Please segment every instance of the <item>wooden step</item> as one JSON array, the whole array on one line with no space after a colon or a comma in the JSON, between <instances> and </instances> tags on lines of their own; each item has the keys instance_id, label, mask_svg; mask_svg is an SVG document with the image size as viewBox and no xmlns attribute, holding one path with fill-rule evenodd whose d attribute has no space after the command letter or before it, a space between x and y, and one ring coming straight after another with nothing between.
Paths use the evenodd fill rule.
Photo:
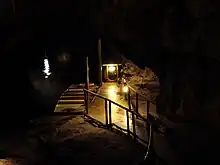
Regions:
<instances>
[{"instance_id":1,"label":"wooden step","mask_svg":"<svg viewBox=\"0 0 220 165\"><path fill-rule=\"evenodd\" d=\"M74 88L70 88L68 89L67 90L67 91L76 92L83 92L83 89Z\"/></svg>"},{"instance_id":2,"label":"wooden step","mask_svg":"<svg viewBox=\"0 0 220 165\"><path fill-rule=\"evenodd\" d=\"M60 97L60 100L84 100L84 95L72 96L68 96L64 95Z\"/></svg>"},{"instance_id":3,"label":"wooden step","mask_svg":"<svg viewBox=\"0 0 220 165\"><path fill-rule=\"evenodd\" d=\"M84 96L84 92L77 92L67 91L61 96L77 96L81 95Z\"/></svg>"},{"instance_id":4,"label":"wooden step","mask_svg":"<svg viewBox=\"0 0 220 165\"><path fill-rule=\"evenodd\" d=\"M59 99L58 104L84 104L84 100L60 100Z\"/></svg>"}]
</instances>

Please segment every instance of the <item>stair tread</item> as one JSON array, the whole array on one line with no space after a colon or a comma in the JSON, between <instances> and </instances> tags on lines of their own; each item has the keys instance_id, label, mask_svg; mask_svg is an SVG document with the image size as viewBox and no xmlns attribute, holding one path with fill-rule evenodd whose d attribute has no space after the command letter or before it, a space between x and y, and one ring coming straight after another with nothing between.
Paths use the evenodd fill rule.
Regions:
<instances>
[{"instance_id":1,"label":"stair tread","mask_svg":"<svg viewBox=\"0 0 220 165\"><path fill-rule=\"evenodd\" d=\"M76 102L85 101L83 100L64 100L60 99L59 101L64 102Z\"/></svg>"}]
</instances>

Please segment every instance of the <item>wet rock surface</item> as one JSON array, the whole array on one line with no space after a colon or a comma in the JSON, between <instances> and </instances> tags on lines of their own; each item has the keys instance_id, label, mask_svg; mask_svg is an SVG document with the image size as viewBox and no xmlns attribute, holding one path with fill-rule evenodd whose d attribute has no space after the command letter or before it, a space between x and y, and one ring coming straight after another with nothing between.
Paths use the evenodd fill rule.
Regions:
<instances>
[{"instance_id":1,"label":"wet rock surface","mask_svg":"<svg viewBox=\"0 0 220 165\"><path fill-rule=\"evenodd\" d=\"M14 165L30 165L67 164L105 164L135 164L142 160L144 152L142 146L135 143L132 140L125 136L119 135L101 128L95 127L87 122L80 116L59 116L54 117L47 117L41 118L32 122L32 127L23 133L14 135L15 136L0 139L0 155L1 161L7 161Z\"/></svg>"}]
</instances>

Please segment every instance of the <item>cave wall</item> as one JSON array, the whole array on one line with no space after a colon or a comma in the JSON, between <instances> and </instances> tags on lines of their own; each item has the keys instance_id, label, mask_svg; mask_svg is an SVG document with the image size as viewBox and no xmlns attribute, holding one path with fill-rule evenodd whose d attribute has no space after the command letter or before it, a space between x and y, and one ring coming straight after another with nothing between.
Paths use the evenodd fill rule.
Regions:
<instances>
[{"instance_id":1,"label":"cave wall","mask_svg":"<svg viewBox=\"0 0 220 165\"><path fill-rule=\"evenodd\" d=\"M158 113L167 117L175 123L175 127L172 131L168 132L169 146L172 146L173 151L182 158L181 164L195 164L215 162L218 161L217 151L220 145L219 143L220 117L219 92L220 91L219 82L220 61L219 54L219 25L220 11L218 10L220 6L219 1L210 1L206 0L200 1L183 0L177 1L164 1L158 0L150 1L120 0L110 5L103 3L103 7L91 15L94 24L106 40L110 40L119 51L127 58L136 64L141 67L147 66L153 70L159 78L160 84L160 94L156 100Z\"/></svg>"},{"instance_id":2,"label":"cave wall","mask_svg":"<svg viewBox=\"0 0 220 165\"><path fill-rule=\"evenodd\" d=\"M27 63L30 67L43 58L37 54L48 49L60 45L68 47L63 49L77 48L77 54L81 56L89 55L93 57L96 48L96 39L101 35L103 40L107 40L113 44L115 48L138 65L142 67L147 66L153 70L158 76L161 84L161 93L157 100L157 109L159 113L169 116L168 114L183 116L184 119L198 121L206 124L210 126L219 127L219 107L218 98L219 88L218 83L219 61L219 23L217 20L219 17L219 2L181 0L182 1L142 1L126 0L104 1L87 1L73 2L67 1L62 5L56 3L52 4L46 1L34 1L25 5L21 3L17 4L16 13L14 16L11 11L7 20L4 16L5 12L1 13L2 22L1 39L4 44L1 45L3 57L1 61L4 80L2 82L2 94L6 103L12 107L11 109L17 109L16 104L12 104L8 99L14 91L11 87L17 85L15 94L22 93L27 96L32 95L32 90L25 89L29 86L34 92L34 87L30 82L28 75ZM12 78L5 69L6 67L11 68L14 75L18 76L18 78ZM59 85L54 82L48 83L51 90ZM16 97L15 103L24 103L22 97ZM23 97L31 100L26 102L34 102L31 97ZM30 112L28 106L25 106L28 112ZM10 110L6 113L10 116ZM16 114L21 113L16 110ZM74 5L74 9L70 7Z\"/></svg>"},{"instance_id":3,"label":"cave wall","mask_svg":"<svg viewBox=\"0 0 220 165\"><path fill-rule=\"evenodd\" d=\"M95 12L90 15L93 24L103 37L102 38L113 42L116 48L128 58L141 67L148 66L157 74L160 80L161 88L161 93L157 100L157 111L167 116L174 116L174 119L178 117L183 120L201 122L212 127L220 127L219 118L220 120L219 112L218 95L219 87L215 84L218 84L219 58L219 48L217 45L219 42L219 32L218 28L220 23L217 21L220 13L218 9L219 5L217 1L208 2L207 0L201 1L191 1L187 0L175 1L136 1L132 0L126 1L120 0L113 3L109 3L101 1L99 8L97 6Z\"/></svg>"}]
</instances>

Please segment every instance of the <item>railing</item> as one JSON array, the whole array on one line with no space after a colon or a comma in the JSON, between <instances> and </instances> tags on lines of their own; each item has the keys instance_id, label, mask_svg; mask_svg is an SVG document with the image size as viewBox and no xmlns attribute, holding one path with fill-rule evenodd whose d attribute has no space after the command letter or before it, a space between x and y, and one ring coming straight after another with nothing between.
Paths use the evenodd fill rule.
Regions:
<instances>
[{"instance_id":1,"label":"railing","mask_svg":"<svg viewBox=\"0 0 220 165\"><path fill-rule=\"evenodd\" d=\"M154 150L153 143L153 136L154 132L160 132L160 134L165 134L163 133L165 132L160 130L161 126L164 127L164 123L163 123L156 117L151 115L150 110L150 104L152 104L156 105L156 102L152 100L150 100L145 96L139 93L133 88L130 86L128 86L128 103L129 105L132 104L132 96L131 92L133 92L134 93L136 98L135 101L135 111L138 115L139 113L139 96L143 98L147 103L147 109L146 107L147 115L147 121L149 125L148 129L147 127L148 139L148 146L147 146L143 162L140 164L139 165L151 164L155 164L155 161L159 158L161 162L161 158L158 157Z\"/></svg>"},{"instance_id":2,"label":"railing","mask_svg":"<svg viewBox=\"0 0 220 165\"><path fill-rule=\"evenodd\" d=\"M130 86L128 86L128 105L131 106L132 104L132 94L130 93L134 92L135 94L135 105L134 109L135 107L135 112L139 114L139 97L140 97L144 98L147 103L147 109L146 107L147 117L150 113L150 103L154 104L155 106L156 102L151 100L151 101L145 96L141 94L137 93L137 91L133 88Z\"/></svg>"},{"instance_id":3,"label":"railing","mask_svg":"<svg viewBox=\"0 0 220 165\"><path fill-rule=\"evenodd\" d=\"M85 89L84 88L85 102L86 107L84 115L89 118L96 120L91 116L89 114L89 101L88 103L89 94L102 99L105 101L104 109L105 119L105 123L101 123L103 124L108 128L112 129L114 127L127 133L128 136L132 136L135 141L139 141L138 140L146 145L146 149L145 154L143 161L138 165L147 164L151 164L153 163L151 162L156 160L155 156L158 157L155 152L153 148L153 132L155 131L159 131L160 133L160 130L158 130L160 123L160 121L151 115L149 113L149 103L150 103L149 99L142 95L137 93L133 88L129 87L128 100L129 109L105 97L98 94ZM138 107L136 106L135 110L131 110L131 99L130 90L133 90L136 94L136 103L138 103L138 96L141 96L146 99L148 103L147 114L147 118L145 118L141 115L138 112ZM126 118L127 122L126 123L127 129L124 129L112 122L112 104L116 105L125 111L126 111ZM147 141L138 136L136 132L136 125L135 120L137 119L141 120L147 124L146 131L147 129L147 134L148 136ZM130 112L132 115L132 125L133 131L130 130L129 115Z\"/></svg>"},{"instance_id":4,"label":"railing","mask_svg":"<svg viewBox=\"0 0 220 165\"><path fill-rule=\"evenodd\" d=\"M88 98L89 94L95 96L104 100L105 101L103 110L105 115L104 123L103 123L106 127L111 128L115 127L115 128L123 131L127 133L128 136L132 136L135 141L137 141L138 140L147 145L149 144L150 134L148 136L148 140L143 139L137 135L136 128L136 124L135 120L138 118L140 120L141 120L146 123L147 127L147 133L150 133L150 129L151 125L145 118L138 113L132 110L131 109L131 104L129 104L129 108L127 108L107 98L96 93L90 91L86 89L84 89L85 101L85 105L86 107L85 112L85 116L90 117L88 118L93 118L93 117L89 115L89 107ZM112 121L112 104L113 104L119 107L123 110L126 111L126 129L123 128L119 126ZM132 130L134 131L131 131L130 126L129 112L131 114L132 126Z\"/></svg>"}]
</instances>

